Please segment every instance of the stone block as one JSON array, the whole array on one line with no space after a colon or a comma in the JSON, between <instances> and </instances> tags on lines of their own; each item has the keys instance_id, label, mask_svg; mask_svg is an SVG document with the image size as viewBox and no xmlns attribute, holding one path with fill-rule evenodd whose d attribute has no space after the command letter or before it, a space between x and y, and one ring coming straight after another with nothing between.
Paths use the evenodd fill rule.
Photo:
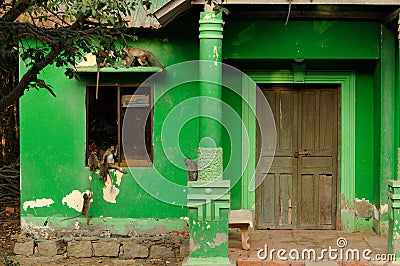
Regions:
<instances>
[{"instance_id":1,"label":"stone block","mask_svg":"<svg viewBox=\"0 0 400 266\"><path fill-rule=\"evenodd\" d=\"M324 261L314 262L310 262L306 261L305 264L305 266L338 266L338 262L334 261Z\"/></svg>"},{"instance_id":2,"label":"stone block","mask_svg":"<svg viewBox=\"0 0 400 266\"><path fill-rule=\"evenodd\" d=\"M267 266L289 266L290 264L290 262L286 261L285 262L281 261L267 261L262 265Z\"/></svg>"},{"instance_id":3,"label":"stone block","mask_svg":"<svg viewBox=\"0 0 400 266\"><path fill-rule=\"evenodd\" d=\"M45 241L37 242L38 251L41 256L51 257L53 256L60 255L66 252L66 242L65 242L62 240L53 240L55 241L50 240L49 241Z\"/></svg>"},{"instance_id":4,"label":"stone block","mask_svg":"<svg viewBox=\"0 0 400 266\"><path fill-rule=\"evenodd\" d=\"M240 259L237 261L237 265L240 266L262 266L262 261L260 260L244 260Z\"/></svg>"},{"instance_id":5,"label":"stone block","mask_svg":"<svg viewBox=\"0 0 400 266\"><path fill-rule=\"evenodd\" d=\"M120 244L114 241L99 241L101 242L96 242L92 243L94 254L94 256L99 257L118 257L120 250Z\"/></svg>"},{"instance_id":6,"label":"stone block","mask_svg":"<svg viewBox=\"0 0 400 266\"><path fill-rule=\"evenodd\" d=\"M120 253L120 257L123 258L127 259L140 258L147 258L149 255L149 251L148 247L144 245L138 244L136 240L125 240L127 241L123 241L123 252Z\"/></svg>"},{"instance_id":7,"label":"stone block","mask_svg":"<svg viewBox=\"0 0 400 266\"><path fill-rule=\"evenodd\" d=\"M188 257L190 253L190 249L189 245L181 245L180 248L180 257L183 258Z\"/></svg>"},{"instance_id":8,"label":"stone block","mask_svg":"<svg viewBox=\"0 0 400 266\"><path fill-rule=\"evenodd\" d=\"M304 266L305 264L305 262L303 261L293 261L295 262L291 262L290 265L293 266Z\"/></svg>"},{"instance_id":9,"label":"stone block","mask_svg":"<svg viewBox=\"0 0 400 266\"><path fill-rule=\"evenodd\" d=\"M28 256L33 255L35 243L34 240L28 240L30 241L23 242L19 242L15 243L14 249L14 253L17 255L23 255Z\"/></svg>"},{"instance_id":10,"label":"stone block","mask_svg":"<svg viewBox=\"0 0 400 266\"><path fill-rule=\"evenodd\" d=\"M175 258L175 254L174 251L170 248L165 246L157 245L152 245L150 249L150 258L159 259Z\"/></svg>"},{"instance_id":11,"label":"stone block","mask_svg":"<svg viewBox=\"0 0 400 266\"><path fill-rule=\"evenodd\" d=\"M69 257L75 257L79 258L88 257L92 257L93 253L92 243L89 241L72 241L67 243L67 252Z\"/></svg>"}]
</instances>

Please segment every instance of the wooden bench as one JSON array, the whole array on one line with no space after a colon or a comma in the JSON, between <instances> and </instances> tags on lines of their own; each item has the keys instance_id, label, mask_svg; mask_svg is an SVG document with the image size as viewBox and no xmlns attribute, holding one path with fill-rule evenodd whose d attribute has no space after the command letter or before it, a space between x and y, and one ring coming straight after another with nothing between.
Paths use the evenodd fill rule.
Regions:
<instances>
[{"instance_id":1,"label":"wooden bench","mask_svg":"<svg viewBox=\"0 0 400 266\"><path fill-rule=\"evenodd\" d=\"M240 228L242 241L242 247L245 251L250 249L250 244L248 244L248 238L249 240L248 231L249 227L253 227L252 218L252 212L249 210L232 210L230 211L229 220L229 228Z\"/></svg>"}]
</instances>

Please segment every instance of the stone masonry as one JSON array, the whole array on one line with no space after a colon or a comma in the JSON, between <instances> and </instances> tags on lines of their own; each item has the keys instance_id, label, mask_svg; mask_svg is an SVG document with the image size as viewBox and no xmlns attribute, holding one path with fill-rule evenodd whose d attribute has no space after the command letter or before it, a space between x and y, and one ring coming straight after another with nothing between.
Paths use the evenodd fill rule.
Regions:
<instances>
[{"instance_id":1,"label":"stone masonry","mask_svg":"<svg viewBox=\"0 0 400 266\"><path fill-rule=\"evenodd\" d=\"M115 237L107 235L103 237L97 237L93 236L89 237L56 237L49 239L36 239L29 235L21 235L14 248L15 255L26 257L53 257L76 258L105 257L140 260L153 259L171 260L179 261L189 255L189 247L188 232L169 232L164 234L152 235L118 236Z\"/></svg>"}]
</instances>

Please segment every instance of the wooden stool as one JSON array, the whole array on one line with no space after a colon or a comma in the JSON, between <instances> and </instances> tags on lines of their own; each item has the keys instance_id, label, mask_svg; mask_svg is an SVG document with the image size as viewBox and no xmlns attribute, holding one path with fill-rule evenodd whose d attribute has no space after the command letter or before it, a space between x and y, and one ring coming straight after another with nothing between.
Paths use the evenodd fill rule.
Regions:
<instances>
[{"instance_id":1,"label":"wooden stool","mask_svg":"<svg viewBox=\"0 0 400 266\"><path fill-rule=\"evenodd\" d=\"M249 238L248 233L248 229L249 227L253 227L252 220L252 212L249 210L232 210L230 211L229 220L229 228L240 228L241 232L242 243L242 247L245 251L250 249L250 244L247 242Z\"/></svg>"}]
</instances>

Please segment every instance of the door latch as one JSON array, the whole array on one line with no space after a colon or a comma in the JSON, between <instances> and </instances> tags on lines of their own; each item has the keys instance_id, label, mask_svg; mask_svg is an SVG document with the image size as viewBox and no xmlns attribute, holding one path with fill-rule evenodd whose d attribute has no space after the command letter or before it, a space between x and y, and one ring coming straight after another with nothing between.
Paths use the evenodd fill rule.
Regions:
<instances>
[{"instance_id":1,"label":"door latch","mask_svg":"<svg viewBox=\"0 0 400 266\"><path fill-rule=\"evenodd\" d=\"M299 152L297 149L294 154L294 157L297 158L300 156L309 156L311 155L310 152L309 152L306 150L303 151L305 152Z\"/></svg>"}]
</instances>

